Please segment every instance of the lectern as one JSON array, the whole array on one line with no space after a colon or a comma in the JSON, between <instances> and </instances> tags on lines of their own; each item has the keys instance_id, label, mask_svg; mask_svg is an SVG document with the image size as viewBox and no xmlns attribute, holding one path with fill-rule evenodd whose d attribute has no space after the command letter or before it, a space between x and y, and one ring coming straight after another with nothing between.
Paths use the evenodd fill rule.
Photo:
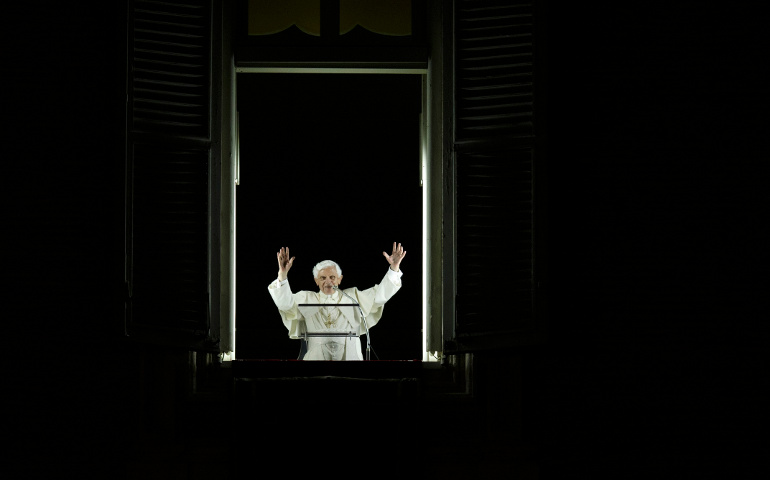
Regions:
<instances>
[{"instance_id":1,"label":"lectern","mask_svg":"<svg viewBox=\"0 0 770 480\"><path fill-rule=\"evenodd\" d=\"M306 318L316 314L323 307L354 307L358 308L360 314L366 330L366 347L365 360L370 360L371 342L366 317L363 312L358 303L342 304L324 304L317 303L313 304L298 304L298 308L300 312ZM307 323L304 330L306 331L302 333L302 337L306 342L309 337L346 337L350 338L355 337L359 337L358 333L350 331L345 332L341 331L323 332L307 332ZM352 298L340 290L341 293L352 300Z\"/></svg>"}]
</instances>

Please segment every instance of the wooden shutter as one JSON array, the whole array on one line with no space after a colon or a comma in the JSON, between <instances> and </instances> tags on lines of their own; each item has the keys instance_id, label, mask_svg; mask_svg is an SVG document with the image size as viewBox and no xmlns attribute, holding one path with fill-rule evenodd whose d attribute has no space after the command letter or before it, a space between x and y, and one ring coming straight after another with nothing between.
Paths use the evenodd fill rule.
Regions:
<instances>
[{"instance_id":1,"label":"wooden shutter","mask_svg":"<svg viewBox=\"0 0 770 480\"><path fill-rule=\"evenodd\" d=\"M211 341L209 266L211 209L210 204L210 184L212 159L212 0L183 0L172 2L130 0L127 79L128 101L127 107L126 258L126 333L132 337L190 346Z\"/></svg>"},{"instance_id":2,"label":"wooden shutter","mask_svg":"<svg viewBox=\"0 0 770 480\"><path fill-rule=\"evenodd\" d=\"M454 338L447 345L448 352L500 347L519 343L531 334L535 325L535 173L537 169L534 84L535 80L534 19L532 4L524 1L478 0L456 0L454 4L454 107L455 244L456 289Z\"/></svg>"}]
</instances>

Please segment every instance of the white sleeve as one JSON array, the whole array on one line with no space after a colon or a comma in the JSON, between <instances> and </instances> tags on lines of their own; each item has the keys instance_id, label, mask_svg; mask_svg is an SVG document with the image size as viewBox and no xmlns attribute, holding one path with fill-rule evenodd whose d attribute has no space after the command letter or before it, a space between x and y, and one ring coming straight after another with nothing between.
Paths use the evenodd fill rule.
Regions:
<instances>
[{"instance_id":1,"label":"white sleeve","mask_svg":"<svg viewBox=\"0 0 770 480\"><path fill-rule=\"evenodd\" d=\"M299 338L305 329L304 319L300 314L297 305L296 295L292 293L288 280L280 281L276 279L268 286L268 290L278 310L284 325L286 327L291 338Z\"/></svg>"},{"instance_id":2,"label":"white sleeve","mask_svg":"<svg viewBox=\"0 0 770 480\"><path fill-rule=\"evenodd\" d=\"M396 272L389 268L388 268L385 276L378 286L374 300L374 304L385 304L402 286L401 278L404 272L400 271Z\"/></svg>"},{"instance_id":3,"label":"white sleeve","mask_svg":"<svg viewBox=\"0 0 770 480\"><path fill-rule=\"evenodd\" d=\"M351 289L351 293L354 293L357 300L367 319L368 326L371 327L377 324L382 316L385 303L396 294L402 285L401 280L402 272L394 272L389 267L387 272L380 283L372 287L365 290ZM355 327L359 328L359 333L364 333L360 324L360 319L356 318Z\"/></svg>"},{"instance_id":4,"label":"white sleeve","mask_svg":"<svg viewBox=\"0 0 770 480\"><path fill-rule=\"evenodd\" d=\"M274 280L268 287L268 290L279 311L286 311L290 310L294 304L294 300L292 294L288 278L282 281L278 279Z\"/></svg>"}]
</instances>

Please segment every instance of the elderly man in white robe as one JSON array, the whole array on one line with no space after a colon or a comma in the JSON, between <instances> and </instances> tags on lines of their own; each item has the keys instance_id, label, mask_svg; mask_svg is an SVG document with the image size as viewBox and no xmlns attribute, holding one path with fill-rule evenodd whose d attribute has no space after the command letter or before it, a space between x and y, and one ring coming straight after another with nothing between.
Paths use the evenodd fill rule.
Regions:
<instances>
[{"instance_id":1,"label":"elderly man in white robe","mask_svg":"<svg viewBox=\"0 0 770 480\"><path fill-rule=\"evenodd\" d=\"M319 292L303 291L292 293L288 280L288 274L296 257L290 257L289 247L283 247L276 253L279 267L278 278L268 286L268 290L276 305L290 337L295 339L304 338L303 333L345 333L352 332L360 336L376 325L382 316L384 305L401 287L401 275L400 264L406 254L401 244L394 242L391 254L382 252L390 266L381 282L368 289L360 290L355 287L342 290L337 288L343 280L341 268L337 263L330 260L321 261L313 268L313 276L319 288ZM307 351L302 360L327 360L340 361L363 360L360 337L340 336L307 336ZM359 307L339 307L339 305L359 303ZM298 308L299 304L315 304L320 306ZM366 324L361 316L361 311L365 317Z\"/></svg>"}]
</instances>

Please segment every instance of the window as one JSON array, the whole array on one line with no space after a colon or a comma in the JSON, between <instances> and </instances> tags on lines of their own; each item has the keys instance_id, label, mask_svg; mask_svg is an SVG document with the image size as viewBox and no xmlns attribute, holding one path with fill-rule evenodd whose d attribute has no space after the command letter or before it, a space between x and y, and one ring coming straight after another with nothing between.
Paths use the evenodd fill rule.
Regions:
<instances>
[{"instance_id":1,"label":"window","mask_svg":"<svg viewBox=\"0 0 770 480\"><path fill-rule=\"evenodd\" d=\"M275 252L282 246L289 246L297 259L290 276L293 290L315 290L311 268L321 260L332 259L340 263L349 286L369 287L380 281L387 267L381 254L395 241L403 243L409 253L403 264L404 288L388 303L384 317L372 332L373 359L423 359L425 298L424 285L424 170L423 71L356 74L307 69L283 73L274 68L238 72L239 185L237 189L236 358L296 358L300 342L289 339L266 289L276 272Z\"/></svg>"}]
</instances>

